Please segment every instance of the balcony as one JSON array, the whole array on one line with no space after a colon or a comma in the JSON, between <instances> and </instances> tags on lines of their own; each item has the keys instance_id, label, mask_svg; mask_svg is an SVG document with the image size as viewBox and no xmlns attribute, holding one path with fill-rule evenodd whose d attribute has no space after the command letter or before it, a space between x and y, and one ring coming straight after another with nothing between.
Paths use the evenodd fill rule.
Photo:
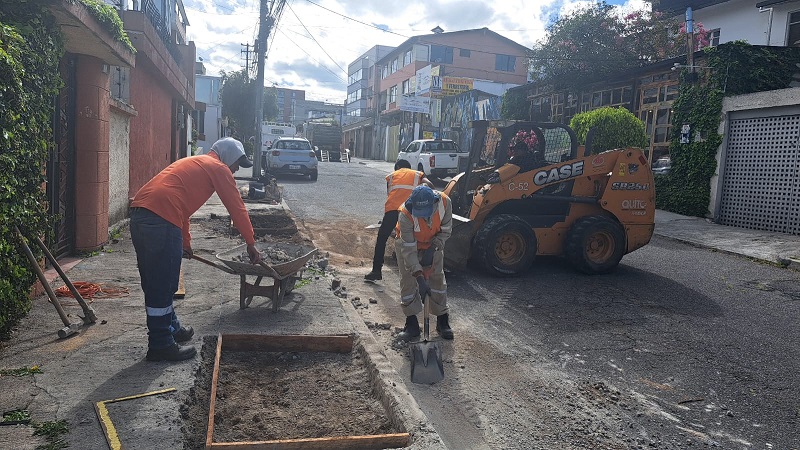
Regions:
<instances>
[{"instance_id":1,"label":"balcony","mask_svg":"<svg viewBox=\"0 0 800 450\"><path fill-rule=\"evenodd\" d=\"M167 20L157 8L154 0L142 0L141 5L139 10L144 13L167 49L176 62L180 63L183 56L176 46L178 39L185 40L185 14L182 21L175 20L176 27L169 26ZM182 30L184 37L179 38L178 35L174 38L170 35L173 28L176 32ZM134 10L138 6L134 2ZM182 11L182 2L178 0L180 4Z\"/></svg>"}]
</instances>

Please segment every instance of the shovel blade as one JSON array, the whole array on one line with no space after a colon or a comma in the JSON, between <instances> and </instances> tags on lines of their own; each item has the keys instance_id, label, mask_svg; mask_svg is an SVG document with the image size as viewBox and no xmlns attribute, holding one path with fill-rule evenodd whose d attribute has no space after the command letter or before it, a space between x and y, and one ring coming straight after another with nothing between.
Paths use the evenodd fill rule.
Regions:
<instances>
[{"instance_id":1,"label":"shovel blade","mask_svg":"<svg viewBox=\"0 0 800 450\"><path fill-rule=\"evenodd\" d=\"M421 342L410 345L411 359L411 382L419 384L433 384L444 379L444 372L440 349L436 342Z\"/></svg>"}]
</instances>

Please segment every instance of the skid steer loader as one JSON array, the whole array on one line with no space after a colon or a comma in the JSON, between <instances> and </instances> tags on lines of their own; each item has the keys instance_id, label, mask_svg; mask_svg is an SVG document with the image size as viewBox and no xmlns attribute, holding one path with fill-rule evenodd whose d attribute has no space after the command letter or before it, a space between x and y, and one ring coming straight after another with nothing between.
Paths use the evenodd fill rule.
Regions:
<instances>
[{"instance_id":1,"label":"skid steer loader","mask_svg":"<svg viewBox=\"0 0 800 450\"><path fill-rule=\"evenodd\" d=\"M579 271L589 274L607 273L616 268L623 255L642 247L650 241L654 230L655 194L653 174L643 151L637 148L616 149L597 154L591 154L591 129L585 146L579 146L574 131L563 124L502 121L476 121L469 123L473 133L473 145L464 171L450 181L444 191L452 200L454 217L452 234L445 246L445 265L450 269L462 269L470 262L497 276L515 276L528 270L537 255L563 256ZM536 136L539 164L531 170L520 172L520 167L507 162L507 151L513 138L521 131Z\"/></svg>"}]
</instances>

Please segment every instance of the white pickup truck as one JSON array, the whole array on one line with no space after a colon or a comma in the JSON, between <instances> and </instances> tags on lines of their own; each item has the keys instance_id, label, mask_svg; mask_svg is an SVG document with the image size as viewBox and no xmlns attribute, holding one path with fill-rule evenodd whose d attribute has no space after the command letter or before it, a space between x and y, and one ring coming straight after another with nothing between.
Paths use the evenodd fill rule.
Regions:
<instances>
[{"instance_id":1,"label":"white pickup truck","mask_svg":"<svg viewBox=\"0 0 800 450\"><path fill-rule=\"evenodd\" d=\"M424 172L426 176L431 176L439 178L451 177L455 175L459 172L459 158L468 158L468 152L462 151L454 141L445 139L422 139L413 141L408 144L406 148L399 152L398 156L398 160L404 159L409 161L412 168Z\"/></svg>"}]
</instances>

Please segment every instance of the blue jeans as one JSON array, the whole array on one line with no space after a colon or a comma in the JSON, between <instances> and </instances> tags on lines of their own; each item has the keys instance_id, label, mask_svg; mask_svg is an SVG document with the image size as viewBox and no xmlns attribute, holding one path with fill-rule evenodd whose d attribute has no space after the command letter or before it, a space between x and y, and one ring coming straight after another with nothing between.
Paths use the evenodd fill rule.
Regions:
<instances>
[{"instance_id":1,"label":"blue jeans","mask_svg":"<svg viewBox=\"0 0 800 450\"><path fill-rule=\"evenodd\" d=\"M130 226L132 242L136 252L138 269L145 298L149 347L155 349L162 349L175 344L173 334L179 330L181 326L173 308L173 297L178 288L182 254L182 236L181 229L145 208L132 208L130 215Z\"/></svg>"}]
</instances>

